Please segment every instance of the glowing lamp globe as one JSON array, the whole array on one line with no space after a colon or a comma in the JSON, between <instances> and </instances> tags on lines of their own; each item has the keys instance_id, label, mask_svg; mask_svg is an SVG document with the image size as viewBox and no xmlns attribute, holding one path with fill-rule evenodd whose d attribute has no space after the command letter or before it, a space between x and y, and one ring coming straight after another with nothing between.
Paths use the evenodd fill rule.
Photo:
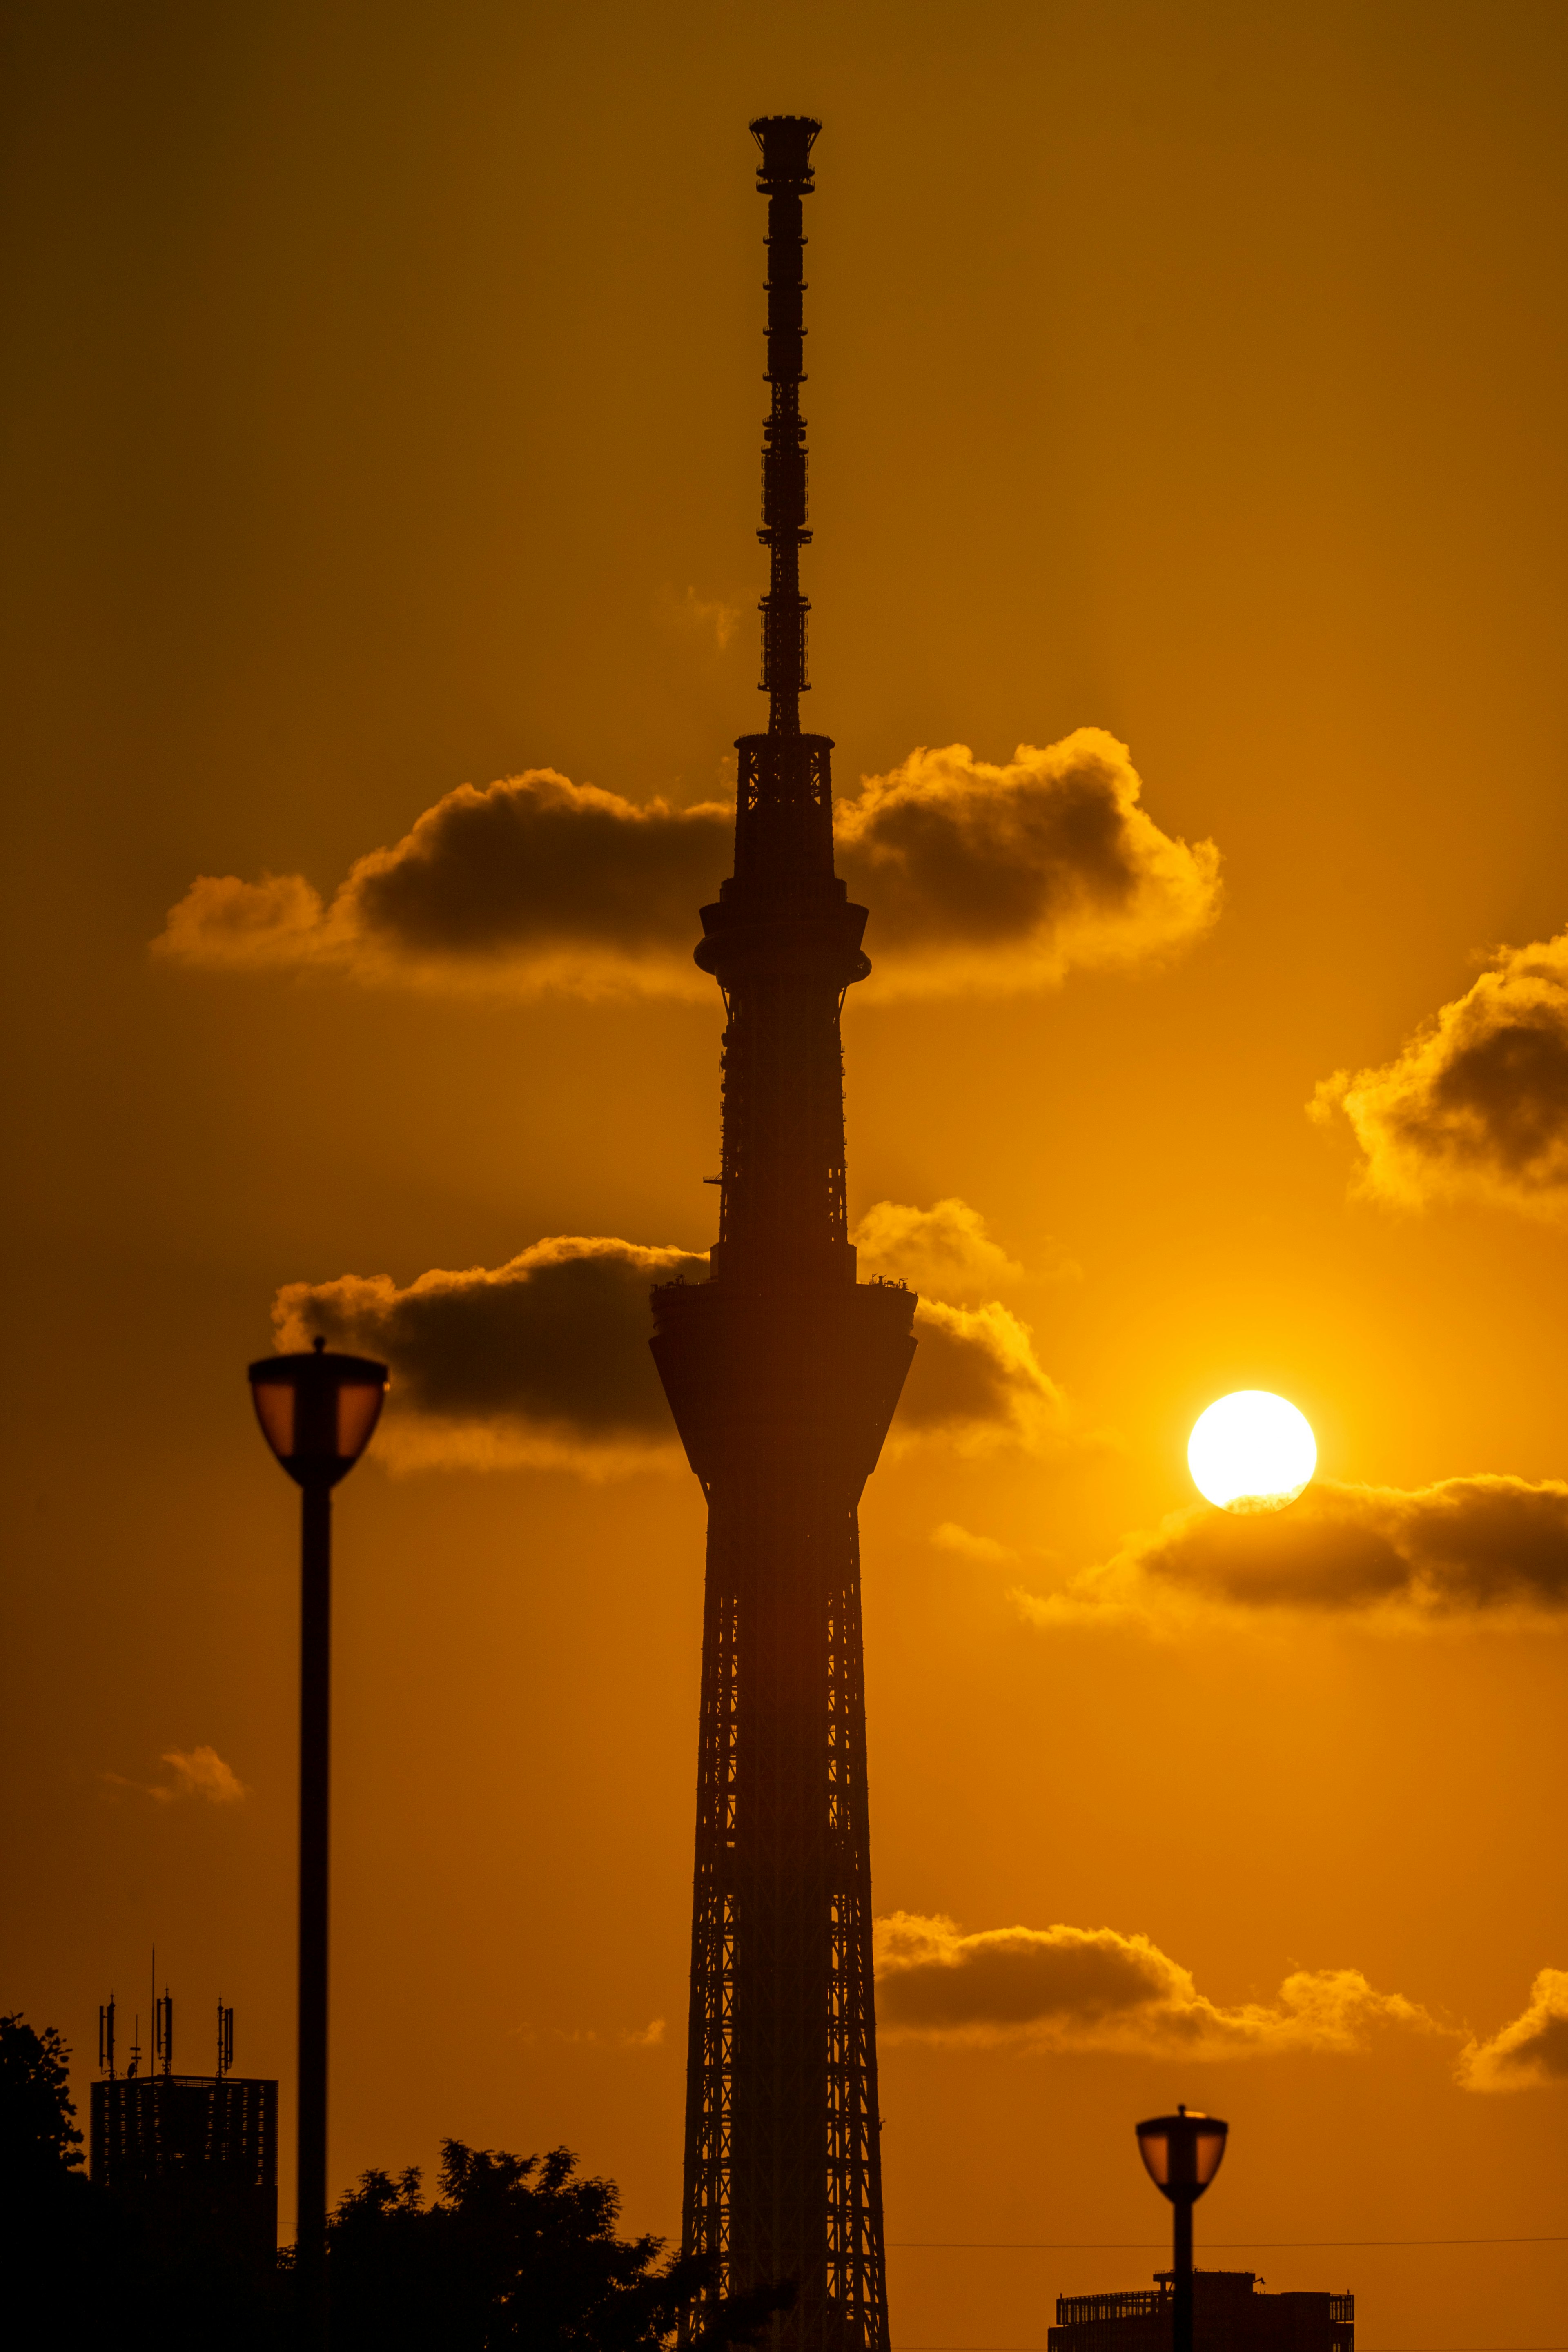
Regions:
<instances>
[{"instance_id":1,"label":"glowing lamp globe","mask_svg":"<svg viewBox=\"0 0 1568 2352\"><path fill-rule=\"evenodd\" d=\"M1226 2151L1227 2123L1179 2105L1175 2114L1148 2120L1135 2126L1140 2153L1152 2179L1171 2201L1195 2201L1212 2182Z\"/></svg>"},{"instance_id":2,"label":"glowing lamp globe","mask_svg":"<svg viewBox=\"0 0 1568 2352\"><path fill-rule=\"evenodd\" d=\"M1245 1391L1231 1393L1208 1407L1193 1427L1188 1444L1188 1465L1194 1483L1207 1501L1235 1513L1282 1509L1303 1491L1316 1469L1317 1450L1313 1433L1304 1415L1285 1399L1267 1391Z\"/></svg>"},{"instance_id":3,"label":"glowing lamp globe","mask_svg":"<svg viewBox=\"0 0 1568 2352\"><path fill-rule=\"evenodd\" d=\"M373 1360L326 1352L324 1340L317 1339L312 1352L278 1355L251 1364L248 1374L254 1403L264 1435L282 1467L301 1486L334 1486L357 1462L369 1442L380 1415L389 1375L387 1367Z\"/></svg>"}]
</instances>

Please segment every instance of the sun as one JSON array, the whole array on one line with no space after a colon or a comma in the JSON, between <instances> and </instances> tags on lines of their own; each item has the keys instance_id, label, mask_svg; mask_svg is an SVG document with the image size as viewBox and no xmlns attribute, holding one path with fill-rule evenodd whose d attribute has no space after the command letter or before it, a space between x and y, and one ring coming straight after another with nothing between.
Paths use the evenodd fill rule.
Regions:
<instances>
[{"instance_id":1,"label":"sun","mask_svg":"<svg viewBox=\"0 0 1568 2352\"><path fill-rule=\"evenodd\" d=\"M1194 1481L1207 1501L1235 1512L1277 1511L1293 1501L1310 1481L1318 1459L1313 1432L1303 1414L1285 1399L1267 1391L1242 1391L1222 1397L1203 1412L1190 1433L1187 1463Z\"/></svg>"}]
</instances>

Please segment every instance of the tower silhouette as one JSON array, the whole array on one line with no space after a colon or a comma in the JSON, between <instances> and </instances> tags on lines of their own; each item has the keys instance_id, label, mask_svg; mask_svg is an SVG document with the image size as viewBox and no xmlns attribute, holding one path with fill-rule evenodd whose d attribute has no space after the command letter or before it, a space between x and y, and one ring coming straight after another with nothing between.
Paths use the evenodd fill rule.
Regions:
<instances>
[{"instance_id":1,"label":"tower silhouette","mask_svg":"<svg viewBox=\"0 0 1568 2352\"><path fill-rule=\"evenodd\" d=\"M734 872L702 917L696 961L718 981L724 1003L721 1230L707 1281L657 1288L653 1351L687 1454L710 1504L698 1778L683 2225L685 2251L713 2255L731 2291L784 2277L798 2283L795 2306L773 2326L787 2352L886 2352L888 2338L878 2113L858 1512L912 1357L914 1296L897 1285L859 1284L847 1223L840 1014L846 990L871 969L860 945L867 917L834 873L829 738L801 732L808 604L799 591L799 550L808 541L803 377L803 198L812 191L814 121L780 116L753 122L768 208L767 348L772 411L764 429L762 540L771 551L762 635L769 730L740 738Z\"/></svg>"}]
</instances>

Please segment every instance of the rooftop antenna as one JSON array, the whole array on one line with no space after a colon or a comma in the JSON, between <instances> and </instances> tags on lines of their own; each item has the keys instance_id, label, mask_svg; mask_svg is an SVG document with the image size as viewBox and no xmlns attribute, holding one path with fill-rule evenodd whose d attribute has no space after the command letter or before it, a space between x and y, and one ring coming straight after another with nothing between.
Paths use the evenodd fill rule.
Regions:
<instances>
[{"instance_id":1,"label":"rooftop antenna","mask_svg":"<svg viewBox=\"0 0 1568 2352\"><path fill-rule=\"evenodd\" d=\"M174 2003L166 1987L164 1994L155 2001L154 2037L155 2054L161 2060L163 2073L166 2078L172 2072L174 2021Z\"/></svg>"},{"instance_id":2,"label":"rooftop antenna","mask_svg":"<svg viewBox=\"0 0 1568 2352\"><path fill-rule=\"evenodd\" d=\"M112 2082L116 2075L115 2049L115 2000L112 1992L107 2004L99 2006L99 2067Z\"/></svg>"},{"instance_id":3,"label":"rooftop antenna","mask_svg":"<svg viewBox=\"0 0 1568 2352\"><path fill-rule=\"evenodd\" d=\"M234 2060L234 2011L232 2006L225 2007L220 1994L217 2006L217 2077L221 2082L232 2070Z\"/></svg>"},{"instance_id":4,"label":"rooftop antenna","mask_svg":"<svg viewBox=\"0 0 1568 2352\"><path fill-rule=\"evenodd\" d=\"M131 2057L126 2077L128 2081L136 2077L140 2071L142 2053L140 2039L140 2017L138 2012L135 2021L135 2028L131 2052Z\"/></svg>"}]
</instances>

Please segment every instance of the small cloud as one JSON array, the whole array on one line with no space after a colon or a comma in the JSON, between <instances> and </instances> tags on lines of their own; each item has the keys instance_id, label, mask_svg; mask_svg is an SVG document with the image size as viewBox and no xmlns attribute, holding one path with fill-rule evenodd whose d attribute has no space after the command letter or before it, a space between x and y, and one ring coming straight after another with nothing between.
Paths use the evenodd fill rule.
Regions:
<instances>
[{"instance_id":1,"label":"small cloud","mask_svg":"<svg viewBox=\"0 0 1568 2352\"><path fill-rule=\"evenodd\" d=\"M1064 1435L1067 1412L1065 1396L1037 1360L1031 1328L998 1301L966 1308L921 1297L915 1312L916 1354L893 1423L894 1437L905 1444L920 1437L940 1437L962 1454L984 1454L1011 1444L1037 1454Z\"/></svg>"},{"instance_id":2,"label":"small cloud","mask_svg":"<svg viewBox=\"0 0 1568 2352\"><path fill-rule=\"evenodd\" d=\"M629 2029L623 2032L620 2037L623 2046L630 2048L656 2048L664 2044L666 2034L666 2021L662 2018L654 2018L642 2029Z\"/></svg>"},{"instance_id":3,"label":"small cloud","mask_svg":"<svg viewBox=\"0 0 1568 2352\"><path fill-rule=\"evenodd\" d=\"M117 1790L128 1789L165 1805L188 1798L221 1805L242 1801L250 1792L228 1764L210 1746L200 1745L188 1751L165 1751L159 1759L171 1769L172 1779L163 1782L142 1783L110 1771L100 1775L105 1786Z\"/></svg>"},{"instance_id":4,"label":"small cloud","mask_svg":"<svg viewBox=\"0 0 1568 2352\"><path fill-rule=\"evenodd\" d=\"M170 1768L174 1777L174 1785L167 1790L153 1790L154 1794L170 1798L191 1797L219 1804L241 1801L248 1792L228 1764L210 1746L201 1745L189 1751L165 1751L160 1759Z\"/></svg>"},{"instance_id":5,"label":"small cloud","mask_svg":"<svg viewBox=\"0 0 1568 2352\"><path fill-rule=\"evenodd\" d=\"M321 895L302 876L264 873L258 881L247 883L235 877L198 877L168 917L164 931L154 944L155 951L179 962L238 968L295 965L342 952L345 943L328 922Z\"/></svg>"},{"instance_id":6,"label":"small cloud","mask_svg":"<svg viewBox=\"0 0 1568 2352\"><path fill-rule=\"evenodd\" d=\"M1419 1028L1392 1062L1380 1067L1338 1073L1320 1084L1309 1109L1323 1124L1343 1113L1363 1155L1354 1188L1367 1197L1416 1210L1441 1199L1471 1199L1552 1221L1568 1214L1568 932L1543 943L1499 950L1473 986Z\"/></svg>"},{"instance_id":7,"label":"small cloud","mask_svg":"<svg viewBox=\"0 0 1568 2352\"><path fill-rule=\"evenodd\" d=\"M1409 1491L1315 1481L1296 1502L1279 1513L1238 1515L1199 1505L1171 1514L1153 1533L1134 1535L1109 1562L1080 1571L1055 1592L1013 1595L1024 1618L1043 1629L1121 1628L1165 1638L1223 1616L1237 1624L1287 1612L1353 1618L1390 1633L1428 1630L1448 1623L1562 1623L1568 1612L1568 1485L1481 1474Z\"/></svg>"},{"instance_id":8,"label":"small cloud","mask_svg":"<svg viewBox=\"0 0 1568 2352\"><path fill-rule=\"evenodd\" d=\"M660 617L676 630L712 643L721 653L727 648L747 608L746 600L733 601L703 597L689 584L680 595L669 585L661 590L658 609Z\"/></svg>"},{"instance_id":9,"label":"small cloud","mask_svg":"<svg viewBox=\"0 0 1568 2352\"><path fill-rule=\"evenodd\" d=\"M1008 2046L1037 2053L1068 2051L1200 2061L1313 2052L1346 2055L1365 2049L1374 2030L1392 2026L1430 2033L1444 2031L1424 2009L1400 1995L1378 1993L1358 1969L1297 1970L1287 1976L1275 2000L1226 2006L1197 1991L1192 1974L1141 1934L1057 1925L1042 1930L1018 1927L966 1934L950 1918L900 1913L874 1924L879 2021L884 2038L961 2047Z\"/></svg>"},{"instance_id":10,"label":"small cloud","mask_svg":"<svg viewBox=\"0 0 1568 2352\"><path fill-rule=\"evenodd\" d=\"M947 1197L927 1210L886 1200L872 1205L849 1235L857 1248L861 1275L901 1277L915 1290L951 1300L993 1298L997 1289L1022 1280L1025 1273L989 1235L984 1215L958 1197Z\"/></svg>"},{"instance_id":11,"label":"small cloud","mask_svg":"<svg viewBox=\"0 0 1568 2352\"><path fill-rule=\"evenodd\" d=\"M1568 1970L1545 1969L1535 1977L1527 2010L1486 2042L1471 2040L1458 2057L1457 2077L1462 2086L1476 2092L1507 2092L1568 2082Z\"/></svg>"},{"instance_id":12,"label":"small cloud","mask_svg":"<svg viewBox=\"0 0 1568 2352\"><path fill-rule=\"evenodd\" d=\"M666 2020L656 2018L641 2028L622 2029L613 2032L592 2027L553 2028L551 2039L566 2044L595 2048L647 2049L662 2046L665 2038Z\"/></svg>"},{"instance_id":13,"label":"small cloud","mask_svg":"<svg viewBox=\"0 0 1568 2352\"><path fill-rule=\"evenodd\" d=\"M153 952L186 967L333 971L367 983L540 993L705 996L711 985L692 964L699 906L712 900L732 861L733 806L714 802L677 808L658 797L643 803L533 768L479 788L465 783L427 808L400 842L361 856L329 902L303 876L199 877L170 913ZM1033 988L1060 981L1070 968L1156 960L1198 937L1218 913L1217 851L1164 835L1140 805L1141 786L1124 747L1099 730L1083 730L1045 751L1024 745L1005 768L977 761L965 745L921 751L835 809L842 872L873 910L869 943L885 994ZM721 632L733 608L689 594L671 603L686 625Z\"/></svg>"},{"instance_id":14,"label":"small cloud","mask_svg":"<svg viewBox=\"0 0 1568 2352\"><path fill-rule=\"evenodd\" d=\"M933 1546L977 1562L1004 1563L1017 1561L1018 1553L994 1538L969 1531L956 1522L941 1523L931 1531L930 1540Z\"/></svg>"}]
</instances>

